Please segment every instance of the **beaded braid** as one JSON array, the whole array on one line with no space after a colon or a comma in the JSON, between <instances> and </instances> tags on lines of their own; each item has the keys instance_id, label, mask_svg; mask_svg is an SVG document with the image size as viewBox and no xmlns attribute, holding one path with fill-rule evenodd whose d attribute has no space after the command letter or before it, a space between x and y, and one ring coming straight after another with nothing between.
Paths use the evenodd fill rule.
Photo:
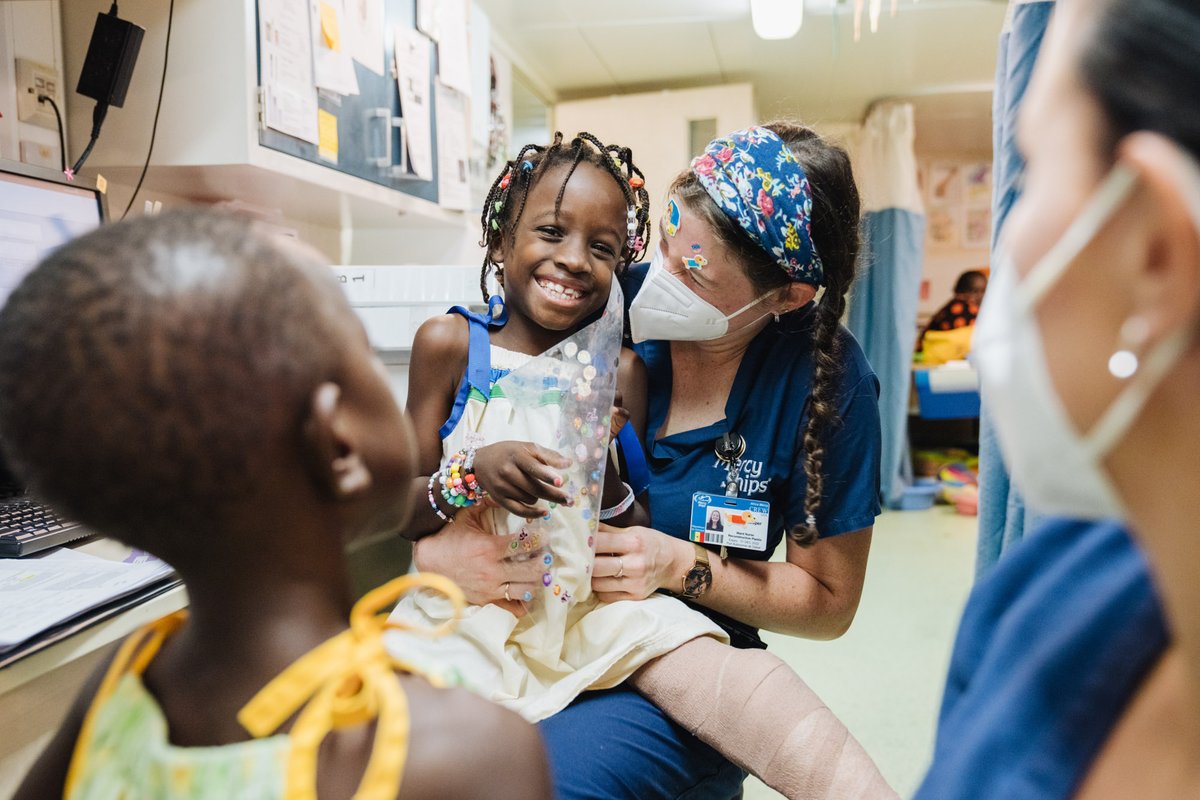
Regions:
<instances>
[{"instance_id":1,"label":"beaded braid","mask_svg":"<svg viewBox=\"0 0 1200 800\"><path fill-rule=\"evenodd\" d=\"M855 279L860 245L860 199L847 153L841 148L830 144L810 129L787 123L773 123L766 126L780 136L794 152L809 178L813 193L812 227L814 243L821 254L825 280L822 296L817 306L813 335L814 371L811 386L809 417L803 438L806 491L804 509L806 520L789 531L789 537L802 547L815 544L819 535L817 520L823 492L825 441L829 431L839 423L837 396L842 368L840 321L846 309L849 291Z\"/></svg>"},{"instance_id":2,"label":"beaded braid","mask_svg":"<svg viewBox=\"0 0 1200 800\"><path fill-rule=\"evenodd\" d=\"M590 132L579 132L568 145L563 143L563 134L557 131L549 146L526 144L515 158L507 162L493 183L486 197L481 215L482 236L480 244L485 250L479 285L484 301L488 300L487 278L492 271L499 268L493 257L513 234L523 212L528 194L535 183L548 171L559 164L570 164L556 198L556 210L561 207L567 183L580 163L589 163L605 170L614 178L633 213L628 222L629 235L622 252L618 270L644 256L648 238L649 214L649 198L642 171L634 164L631 150L614 145L606 145ZM515 213L510 205L515 193L520 198Z\"/></svg>"}]
</instances>

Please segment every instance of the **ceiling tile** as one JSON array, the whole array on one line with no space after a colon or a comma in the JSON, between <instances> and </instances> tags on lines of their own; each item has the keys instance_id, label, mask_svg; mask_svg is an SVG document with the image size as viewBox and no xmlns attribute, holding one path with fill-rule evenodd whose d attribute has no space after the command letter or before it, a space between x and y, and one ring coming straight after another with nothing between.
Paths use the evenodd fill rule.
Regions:
<instances>
[{"instance_id":1,"label":"ceiling tile","mask_svg":"<svg viewBox=\"0 0 1200 800\"><path fill-rule=\"evenodd\" d=\"M707 23L698 22L684 24L586 28L581 31L621 86L642 85L655 82L672 83L702 77L721 83L721 70L714 51Z\"/></svg>"}]
</instances>

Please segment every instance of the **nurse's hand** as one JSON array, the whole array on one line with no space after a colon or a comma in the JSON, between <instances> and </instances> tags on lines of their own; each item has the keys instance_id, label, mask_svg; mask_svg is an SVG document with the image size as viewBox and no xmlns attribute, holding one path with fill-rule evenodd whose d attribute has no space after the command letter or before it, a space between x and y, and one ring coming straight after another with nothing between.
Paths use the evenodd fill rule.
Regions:
<instances>
[{"instance_id":1,"label":"nurse's hand","mask_svg":"<svg viewBox=\"0 0 1200 800\"><path fill-rule=\"evenodd\" d=\"M520 552L514 545L518 535L493 535L490 529L490 508L481 504L458 511L453 522L437 533L418 540L414 545L414 562L419 570L442 574L456 583L463 591L467 601L474 605L495 604L520 617L527 613L527 605L523 600L524 596L536 597L542 571L541 560L522 552L523 560L517 560L516 555Z\"/></svg>"},{"instance_id":2,"label":"nurse's hand","mask_svg":"<svg viewBox=\"0 0 1200 800\"><path fill-rule=\"evenodd\" d=\"M593 568L592 587L598 598L606 602L644 599L660 589L678 592L682 589L683 577L695 562L694 549L690 543L670 536L652 528L642 527L618 528L601 523L596 538L596 557Z\"/></svg>"}]
</instances>

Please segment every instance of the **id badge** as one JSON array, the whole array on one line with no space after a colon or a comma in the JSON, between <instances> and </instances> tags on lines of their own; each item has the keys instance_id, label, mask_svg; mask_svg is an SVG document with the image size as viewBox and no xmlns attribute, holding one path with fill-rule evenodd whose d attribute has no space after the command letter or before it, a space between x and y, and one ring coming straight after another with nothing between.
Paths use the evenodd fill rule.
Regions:
<instances>
[{"instance_id":1,"label":"id badge","mask_svg":"<svg viewBox=\"0 0 1200 800\"><path fill-rule=\"evenodd\" d=\"M698 543L760 551L767 548L770 505L767 501L697 492L693 495L690 525L690 539Z\"/></svg>"}]
</instances>

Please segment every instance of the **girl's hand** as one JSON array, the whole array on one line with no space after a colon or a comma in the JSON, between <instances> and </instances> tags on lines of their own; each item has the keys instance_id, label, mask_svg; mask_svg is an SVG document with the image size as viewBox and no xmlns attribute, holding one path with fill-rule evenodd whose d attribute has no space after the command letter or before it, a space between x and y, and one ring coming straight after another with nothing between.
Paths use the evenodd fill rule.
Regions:
<instances>
[{"instance_id":1,"label":"girl's hand","mask_svg":"<svg viewBox=\"0 0 1200 800\"><path fill-rule=\"evenodd\" d=\"M474 473L479 484L496 504L513 514L530 519L541 516L545 511L537 507L538 500L543 500L566 505L571 500L562 487L563 479L558 471L569 467L571 462L554 451L528 442L504 441L480 448L476 452L473 464Z\"/></svg>"},{"instance_id":2,"label":"girl's hand","mask_svg":"<svg viewBox=\"0 0 1200 800\"><path fill-rule=\"evenodd\" d=\"M614 439L630 418L630 413L624 406L622 392L618 389L615 394L613 406L610 415L610 425L611 435Z\"/></svg>"},{"instance_id":3,"label":"girl's hand","mask_svg":"<svg viewBox=\"0 0 1200 800\"><path fill-rule=\"evenodd\" d=\"M469 603L476 605L495 604L520 617L527 613L524 596L536 597L543 569L539 556L518 561L512 557L517 551L512 545L518 540L516 535L493 535L491 531L489 509L481 505L464 508L455 517L453 523L444 527L439 533L424 537L414 544L414 562L419 570L441 573L459 585Z\"/></svg>"},{"instance_id":4,"label":"girl's hand","mask_svg":"<svg viewBox=\"0 0 1200 800\"><path fill-rule=\"evenodd\" d=\"M620 600L642 600L662 587L676 593L682 589L683 577L695 561L694 550L689 542L674 538L652 528L643 527L617 528L601 523L596 538L596 557L593 568L592 587L600 601L609 602Z\"/></svg>"}]
</instances>

